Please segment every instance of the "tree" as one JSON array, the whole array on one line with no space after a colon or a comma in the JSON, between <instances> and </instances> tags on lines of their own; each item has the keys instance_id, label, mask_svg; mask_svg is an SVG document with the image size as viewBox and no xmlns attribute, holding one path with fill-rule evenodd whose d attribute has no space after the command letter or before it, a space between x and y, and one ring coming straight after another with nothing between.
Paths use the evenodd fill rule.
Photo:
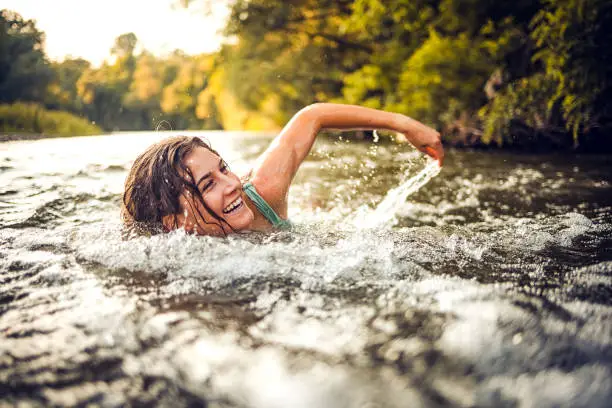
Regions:
<instances>
[{"instance_id":1,"label":"tree","mask_svg":"<svg viewBox=\"0 0 612 408\"><path fill-rule=\"evenodd\" d=\"M439 127L456 119L464 112L475 113L486 101L483 88L494 67L491 60L478 41L472 40L465 35L454 37L444 37L432 31L429 39L404 63L397 90L399 100L393 109L418 118L422 121L432 123Z\"/></svg>"},{"instance_id":2,"label":"tree","mask_svg":"<svg viewBox=\"0 0 612 408\"><path fill-rule=\"evenodd\" d=\"M50 63L54 73L52 82L48 86L45 104L50 109L64 110L79 114L83 112L83 102L78 93L77 83L84 72L90 69L91 64L86 60L79 58L74 59L69 58L61 62L56 62Z\"/></svg>"},{"instance_id":3,"label":"tree","mask_svg":"<svg viewBox=\"0 0 612 408\"><path fill-rule=\"evenodd\" d=\"M126 97L130 90L136 65L136 58L133 53L137 42L136 37L132 32L118 36L111 52L116 58L112 64L104 62L99 69L89 69L82 74L77 83L77 89L78 95L86 105L85 112L88 117L106 130L132 130L144 128L143 117L140 111L130 111L126 102Z\"/></svg>"},{"instance_id":4,"label":"tree","mask_svg":"<svg viewBox=\"0 0 612 408\"><path fill-rule=\"evenodd\" d=\"M134 51L138 42L137 36L133 32L123 34L116 38L114 45L111 49L111 55L114 55L120 58L126 58L134 56Z\"/></svg>"},{"instance_id":5,"label":"tree","mask_svg":"<svg viewBox=\"0 0 612 408\"><path fill-rule=\"evenodd\" d=\"M364 63L372 49L369 44L359 41L355 35L345 32L344 22L351 12L351 1L301 0L286 2L278 0L239 0L231 4L230 16L225 35L236 39L236 44L226 46L222 51L228 88L245 108L263 113L280 125L285 123L297 110L313 102L330 100L340 94L344 75L353 71Z\"/></svg>"},{"instance_id":6,"label":"tree","mask_svg":"<svg viewBox=\"0 0 612 408\"><path fill-rule=\"evenodd\" d=\"M504 137L515 143L522 143L514 137L520 130L528 141L539 139L556 146L579 146L581 142L598 144L598 149L603 148L602 143L612 144L608 134L612 124L612 52L609 45L612 41L612 3L604 0L547 0L531 21L529 37L534 43L533 63L538 69L508 83L482 112L485 122L485 138Z\"/></svg>"},{"instance_id":7,"label":"tree","mask_svg":"<svg viewBox=\"0 0 612 408\"><path fill-rule=\"evenodd\" d=\"M25 20L17 13L7 10L0 10L0 102L9 103L17 101L44 101L46 87L52 79L53 74L43 50L44 40L44 34L37 29L33 20Z\"/></svg>"},{"instance_id":8,"label":"tree","mask_svg":"<svg viewBox=\"0 0 612 408\"><path fill-rule=\"evenodd\" d=\"M162 93L164 86L164 76L166 65L162 61L145 51L136 58L135 68L130 85L129 90L124 96L123 101L125 108L132 112L139 112L142 122L142 129L149 129L155 127L161 116L160 102Z\"/></svg>"},{"instance_id":9,"label":"tree","mask_svg":"<svg viewBox=\"0 0 612 408\"><path fill-rule=\"evenodd\" d=\"M602 124L612 122L612 51L610 47L612 43L612 2L604 0L562 0L558 1L546 0L546 7L539 11L532 22L533 30L531 34L538 49L533 58L543 64L546 77L557 84L557 90L547 102L548 110L559 107L567 126L572 132L575 144L578 145L578 135Z\"/></svg>"}]
</instances>

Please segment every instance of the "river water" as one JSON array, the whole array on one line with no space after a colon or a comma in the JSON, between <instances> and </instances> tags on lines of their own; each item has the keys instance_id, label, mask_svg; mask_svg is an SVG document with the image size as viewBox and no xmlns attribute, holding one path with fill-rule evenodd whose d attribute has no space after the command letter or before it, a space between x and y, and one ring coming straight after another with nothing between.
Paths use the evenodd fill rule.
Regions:
<instances>
[{"instance_id":1,"label":"river water","mask_svg":"<svg viewBox=\"0 0 612 408\"><path fill-rule=\"evenodd\" d=\"M233 407L355 407L359 408L464 406L527 407L609 407L612 393L612 162L606 156L521 155L493 152L450 151L441 173L407 145L354 143L322 138L298 173L290 196L290 215L295 230L268 234L244 234L223 238L189 236L179 231L166 235L122 241L118 211L124 179L134 157L166 133L147 133L0 143L0 404L64 405L91 404L106 406L139 405ZM265 134L202 133L240 175L271 139Z\"/></svg>"}]
</instances>

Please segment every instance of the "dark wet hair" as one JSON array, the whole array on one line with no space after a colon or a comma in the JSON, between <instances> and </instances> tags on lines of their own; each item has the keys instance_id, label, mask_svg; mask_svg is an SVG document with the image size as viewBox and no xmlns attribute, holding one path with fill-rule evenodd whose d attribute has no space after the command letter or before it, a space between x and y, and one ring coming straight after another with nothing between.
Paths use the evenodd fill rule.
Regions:
<instances>
[{"instance_id":1,"label":"dark wet hair","mask_svg":"<svg viewBox=\"0 0 612 408\"><path fill-rule=\"evenodd\" d=\"M173 228L178 228L177 215L184 210L180 205L179 198L181 194L186 194L192 198L186 200L193 214L198 214L205 223L216 225L225 235L224 225L231 227L222 217L214 213L204 201L195 183L194 177L190 170L184 163L184 158L197 147L203 147L220 157L220 155L199 137L175 136L163 140L151 146L135 160L125 182L121 215L125 230L125 236L138 235L152 235L167 231L162 222L165 216L174 216L173 223ZM206 222L193 200L198 200L217 223ZM196 219L197 224L201 221Z\"/></svg>"}]
</instances>

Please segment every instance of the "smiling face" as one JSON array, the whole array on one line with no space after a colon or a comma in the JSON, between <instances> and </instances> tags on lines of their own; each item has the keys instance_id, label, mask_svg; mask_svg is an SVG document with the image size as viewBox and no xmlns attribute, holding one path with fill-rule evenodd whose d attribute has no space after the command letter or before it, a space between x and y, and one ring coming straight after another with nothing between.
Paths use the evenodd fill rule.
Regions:
<instances>
[{"instance_id":1,"label":"smiling face","mask_svg":"<svg viewBox=\"0 0 612 408\"><path fill-rule=\"evenodd\" d=\"M199 193L205 205L188 190L184 190L179 199L182 212L176 215L178 227L183 227L189 232L194 232L200 235L222 235L248 229L254 218L253 212L248 207L243 199L242 185L238 177L231 172L223 160L217 155L204 147L197 147L184 158L184 163L190 171ZM215 214L220 220L216 219L211 213Z\"/></svg>"}]
</instances>

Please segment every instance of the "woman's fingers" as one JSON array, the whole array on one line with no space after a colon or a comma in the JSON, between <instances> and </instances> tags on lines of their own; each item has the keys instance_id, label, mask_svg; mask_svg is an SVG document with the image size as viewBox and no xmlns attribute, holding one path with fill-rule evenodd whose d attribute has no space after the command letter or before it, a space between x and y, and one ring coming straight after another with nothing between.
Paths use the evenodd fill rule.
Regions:
<instances>
[{"instance_id":1,"label":"woman's fingers","mask_svg":"<svg viewBox=\"0 0 612 408\"><path fill-rule=\"evenodd\" d=\"M426 145L422 147L423 151L434 159L438 161L439 166L442 167L443 162L444 158L444 150L442 144L438 142L432 147L433 146Z\"/></svg>"},{"instance_id":2,"label":"woman's fingers","mask_svg":"<svg viewBox=\"0 0 612 408\"><path fill-rule=\"evenodd\" d=\"M436 151L437 155L437 159L439 163L439 166L442 167L445 155L444 149L442 144L439 140L434 146L434 150Z\"/></svg>"}]
</instances>

